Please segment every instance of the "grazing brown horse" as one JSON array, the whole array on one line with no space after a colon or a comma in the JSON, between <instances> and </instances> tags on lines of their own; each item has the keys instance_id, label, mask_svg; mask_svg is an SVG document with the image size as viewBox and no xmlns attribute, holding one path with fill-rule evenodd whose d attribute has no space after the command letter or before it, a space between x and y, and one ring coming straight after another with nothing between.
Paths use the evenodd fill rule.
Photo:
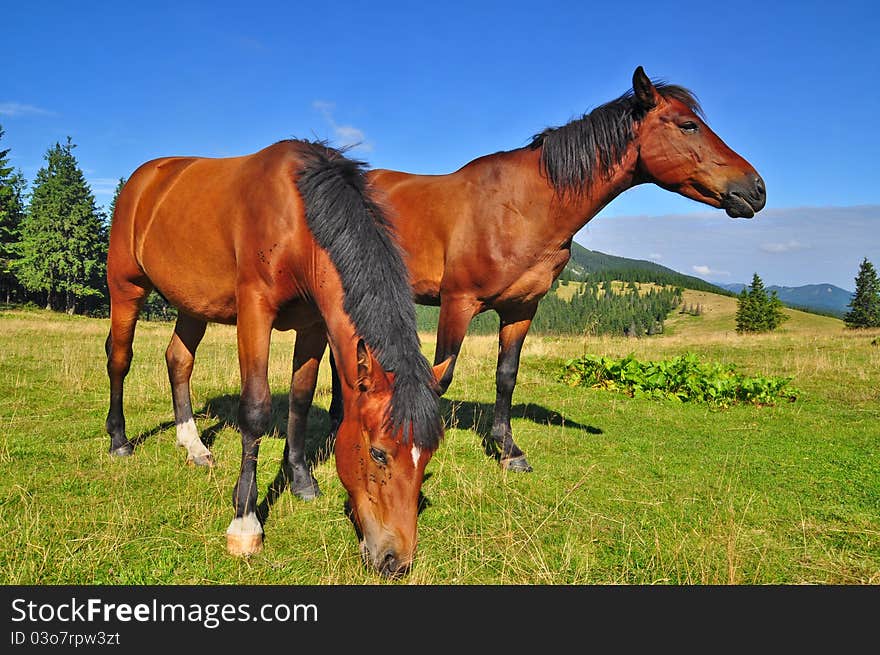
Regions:
<instances>
[{"instance_id":1,"label":"grazing brown horse","mask_svg":"<svg viewBox=\"0 0 880 655\"><path fill-rule=\"evenodd\" d=\"M111 301L111 326L106 345L110 383L110 408L107 420L111 455L131 455L133 447L126 437L122 403L124 378L130 366L135 325L144 299L154 287L180 312L166 355L177 427L177 443L186 448L191 463L211 466L212 455L199 439L193 419L189 383L196 351L208 322L236 324L241 380L241 398L238 419L242 443L241 471L233 492L234 517L227 531L228 551L242 556L260 551L264 534L257 512L256 466L260 440L269 426L271 398L267 375L271 330L296 329L284 469L293 493L309 499L320 492L304 460L305 418L312 401L319 363L328 341L340 374L343 417L335 442L337 472L349 495L348 507L359 537L363 560L386 576L408 571L416 545L419 496L426 466L443 435L436 383L447 367L432 369L420 351L413 304L402 254L366 181L362 165L319 143L289 140L278 143L249 156L220 159L175 156L145 163L132 175L117 200L106 268Z\"/></svg>"},{"instance_id":2,"label":"grazing brown horse","mask_svg":"<svg viewBox=\"0 0 880 655\"><path fill-rule=\"evenodd\" d=\"M693 94L682 87L652 82L640 66L634 71L632 91L561 127L543 130L524 148L483 156L448 175L419 175L389 170L370 170L369 180L387 195L390 217L406 252L413 292L417 303L440 306L435 363L454 358L441 383L442 394L452 381L454 365L471 319L480 312L494 309L501 318L496 376L496 398L490 444L504 469L530 472L528 460L513 439L510 422L511 403L523 343L539 302L569 260L572 236L622 191L649 182L697 201L725 210L729 216L750 218L765 206L765 184L753 167L729 147L707 126ZM339 402L331 403L331 413L338 422ZM339 390L334 378L334 400Z\"/></svg>"}]
</instances>

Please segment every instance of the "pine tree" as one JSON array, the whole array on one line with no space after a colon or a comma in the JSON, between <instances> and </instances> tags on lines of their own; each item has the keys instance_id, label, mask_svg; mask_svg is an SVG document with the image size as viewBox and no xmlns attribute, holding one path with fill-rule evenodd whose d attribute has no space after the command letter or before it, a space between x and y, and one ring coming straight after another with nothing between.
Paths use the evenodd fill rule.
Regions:
<instances>
[{"instance_id":1,"label":"pine tree","mask_svg":"<svg viewBox=\"0 0 880 655\"><path fill-rule=\"evenodd\" d=\"M15 171L8 163L9 149L2 149L0 153L0 301L11 302L17 295L20 299L22 289L13 271L13 264L18 258L18 246L21 222L24 216L24 207L23 198L25 181L20 171ZM0 125L0 140L5 132Z\"/></svg>"},{"instance_id":2,"label":"pine tree","mask_svg":"<svg viewBox=\"0 0 880 655\"><path fill-rule=\"evenodd\" d=\"M874 267L865 257L860 266L858 274L855 280L856 286L855 293L849 304L850 310L844 317L844 321L847 327L854 328L880 327L880 279Z\"/></svg>"},{"instance_id":3,"label":"pine tree","mask_svg":"<svg viewBox=\"0 0 880 655\"><path fill-rule=\"evenodd\" d=\"M73 314L87 303L100 303L105 296L106 284L104 280L107 246L107 230L103 214L97 209L94 197L72 152L75 146L68 137L66 144L49 148L45 156L47 165L38 172L34 182L30 205L22 223L21 238L21 258L16 265L18 277L26 289L46 293L46 308L61 309Z\"/></svg>"},{"instance_id":4,"label":"pine tree","mask_svg":"<svg viewBox=\"0 0 880 655\"><path fill-rule=\"evenodd\" d=\"M751 286L743 289L739 295L736 316L736 332L755 332L772 331L788 318L783 312L783 307L774 290L769 296L759 275L755 272Z\"/></svg>"},{"instance_id":5,"label":"pine tree","mask_svg":"<svg viewBox=\"0 0 880 655\"><path fill-rule=\"evenodd\" d=\"M108 210L108 220L112 223L113 218L115 211L116 204L119 196L126 182L126 178L122 177L119 179L116 187L110 204Z\"/></svg>"}]
</instances>

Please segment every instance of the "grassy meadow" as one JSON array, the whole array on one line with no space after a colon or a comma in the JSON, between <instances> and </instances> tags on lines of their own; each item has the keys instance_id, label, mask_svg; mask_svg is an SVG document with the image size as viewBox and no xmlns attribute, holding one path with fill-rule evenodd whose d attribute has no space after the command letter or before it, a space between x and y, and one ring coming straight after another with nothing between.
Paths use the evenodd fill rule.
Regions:
<instances>
[{"instance_id":1,"label":"grassy meadow","mask_svg":"<svg viewBox=\"0 0 880 655\"><path fill-rule=\"evenodd\" d=\"M343 513L344 492L323 436L328 428L329 374L325 361L310 421L310 443L323 496L307 504L286 492L270 504L263 553L248 559L231 558L225 551L225 530L232 516L231 495L239 468L240 442L234 427L239 385L234 328L210 325L197 357L192 394L199 427L218 464L211 471L184 466L185 452L177 448L164 356L172 324L139 322L125 405L129 437L141 441L132 458L110 459L104 429L108 392L103 345L109 321L14 309L0 312L0 579L5 584L666 584L880 584L880 360L879 331L849 331L836 319L788 310L789 320L775 334L738 335L733 331L736 299L686 290L685 304L703 304L702 316L672 314L663 335L643 339L529 336L524 349L513 409L515 437L535 469L531 474L504 473L480 446L491 425L496 338L468 336L444 404L446 439L429 465L423 491L430 503L419 519L420 545L411 575L399 581L385 581L361 566L354 531ZM652 360L672 358L688 351L704 360L736 364L739 371L793 377L799 400L770 407L738 406L722 410L696 404L630 398L617 392L568 387L555 379L564 360L587 353ZM274 333L270 372L275 433L262 441L258 473L261 500L278 472L281 457L294 333ZM424 353L433 356L434 335L423 334Z\"/></svg>"}]
</instances>

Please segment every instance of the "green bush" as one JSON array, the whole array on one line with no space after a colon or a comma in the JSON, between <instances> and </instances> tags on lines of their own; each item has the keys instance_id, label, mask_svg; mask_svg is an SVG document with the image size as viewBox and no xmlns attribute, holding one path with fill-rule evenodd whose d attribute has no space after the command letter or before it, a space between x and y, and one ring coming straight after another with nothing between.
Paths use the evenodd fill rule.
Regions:
<instances>
[{"instance_id":1,"label":"green bush","mask_svg":"<svg viewBox=\"0 0 880 655\"><path fill-rule=\"evenodd\" d=\"M559 376L560 381L570 385L619 390L633 397L646 397L658 399L669 399L682 402L701 402L721 407L739 403L759 405L774 405L778 399L794 401L800 392L788 385L792 378L762 376L748 377L736 372L735 366L716 363L701 363L693 353L686 353L673 359L655 362L640 362L631 354L621 359L587 355L566 361Z\"/></svg>"}]
</instances>

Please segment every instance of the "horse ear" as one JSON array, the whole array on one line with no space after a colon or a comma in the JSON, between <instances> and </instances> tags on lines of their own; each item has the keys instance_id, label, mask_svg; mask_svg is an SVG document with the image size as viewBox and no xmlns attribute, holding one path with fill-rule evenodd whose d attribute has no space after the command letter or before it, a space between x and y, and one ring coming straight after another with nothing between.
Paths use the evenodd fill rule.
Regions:
<instances>
[{"instance_id":1,"label":"horse ear","mask_svg":"<svg viewBox=\"0 0 880 655\"><path fill-rule=\"evenodd\" d=\"M372 371L373 359L371 354L368 350L363 338L359 338L356 346L357 358L357 383L358 387L361 392L367 392L372 389L373 383L371 375Z\"/></svg>"},{"instance_id":2,"label":"horse ear","mask_svg":"<svg viewBox=\"0 0 880 655\"><path fill-rule=\"evenodd\" d=\"M365 393L382 391L390 387L393 380L393 375L385 371L367 347L363 338L359 338L357 344L357 386L360 392Z\"/></svg>"},{"instance_id":3,"label":"horse ear","mask_svg":"<svg viewBox=\"0 0 880 655\"><path fill-rule=\"evenodd\" d=\"M633 77L633 88L635 97L643 108L650 109L657 105L658 93L653 84L646 74L642 66L638 66L634 72Z\"/></svg>"}]
</instances>

